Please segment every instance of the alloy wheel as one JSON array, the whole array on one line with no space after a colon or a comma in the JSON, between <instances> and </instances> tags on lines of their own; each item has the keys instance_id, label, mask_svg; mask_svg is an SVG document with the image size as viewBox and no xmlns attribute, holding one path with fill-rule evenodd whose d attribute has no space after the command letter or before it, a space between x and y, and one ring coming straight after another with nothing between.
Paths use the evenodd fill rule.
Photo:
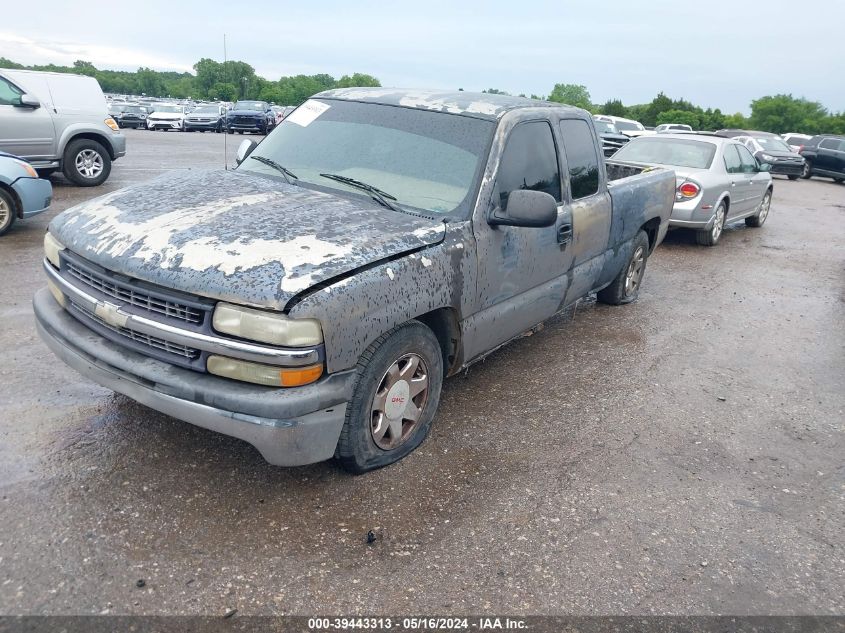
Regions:
<instances>
[{"instance_id":1,"label":"alloy wheel","mask_svg":"<svg viewBox=\"0 0 845 633\"><path fill-rule=\"evenodd\" d=\"M12 211L11 209L3 198L0 198L0 230L2 230L6 227L10 220L12 216Z\"/></svg>"},{"instance_id":2,"label":"alloy wheel","mask_svg":"<svg viewBox=\"0 0 845 633\"><path fill-rule=\"evenodd\" d=\"M102 156L96 150L90 149L84 149L77 154L75 161L75 166L79 174L86 178L93 179L99 176L102 171L104 166Z\"/></svg>"},{"instance_id":3,"label":"alloy wheel","mask_svg":"<svg viewBox=\"0 0 845 633\"><path fill-rule=\"evenodd\" d=\"M720 207L714 220L713 228L712 226L711 231L711 236L714 243L719 239L723 230L725 221L725 213L724 209Z\"/></svg>"},{"instance_id":4,"label":"alloy wheel","mask_svg":"<svg viewBox=\"0 0 845 633\"><path fill-rule=\"evenodd\" d=\"M771 194L767 193L761 202L758 213L758 218L760 225L764 222L768 214L770 208L771 198Z\"/></svg>"},{"instance_id":5,"label":"alloy wheel","mask_svg":"<svg viewBox=\"0 0 845 633\"><path fill-rule=\"evenodd\" d=\"M430 384L428 370L425 360L417 354L409 353L394 361L380 380L371 405L371 432L374 443L383 450L392 450L404 443L413 433L419 422L428 398Z\"/></svg>"},{"instance_id":6,"label":"alloy wheel","mask_svg":"<svg viewBox=\"0 0 845 633\"><path fill-rule=\"evenodd\" d=\"M626 296L632 296L637 290L642 280L644 270L645 256L645 251L643 247L639 245L633 256L628 268L625 279L625 292Z\"/></svg>"}]
</instances>

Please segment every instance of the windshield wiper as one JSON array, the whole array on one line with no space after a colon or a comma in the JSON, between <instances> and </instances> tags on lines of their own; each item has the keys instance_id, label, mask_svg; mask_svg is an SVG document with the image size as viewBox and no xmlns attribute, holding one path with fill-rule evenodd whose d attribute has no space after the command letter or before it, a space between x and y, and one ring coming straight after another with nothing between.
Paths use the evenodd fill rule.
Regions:
<instances>
[{"instance_id":1,"label":"windshield wiper","mask_svg":"<svg viewBox=\"0 0 845 633\"><path fill-rule=\"evenodd\" d=\"M249 158L256 160L273 168L282 173L289 185L290 184L294 184L290 178L297 179L299 178L293 172L277 162L263 156L258 156L250 155Z\"/></svg>"},{"instance_id":2,"label":"windshield wiper","mask_svg":"<svg viewBox=\"0 0 845 633\"><path fill-rule=\"evenodd\" d=\"M374 199L385 207L395 211L402 211L392 204L387 199L397 201L396 197L360 180L341 175L329 173L319 173L322 177L340 182L359 189L369 192Z\"/></svg>"}]
</instances>

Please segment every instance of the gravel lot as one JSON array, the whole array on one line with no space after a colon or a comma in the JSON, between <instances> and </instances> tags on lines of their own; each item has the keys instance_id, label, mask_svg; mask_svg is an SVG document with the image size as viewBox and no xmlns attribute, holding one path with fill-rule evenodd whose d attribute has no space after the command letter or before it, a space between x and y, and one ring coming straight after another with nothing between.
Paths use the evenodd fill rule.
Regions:
<instances>
[{"instance_id":1,"label":"gravel lot","mask_svg":"<svg viewBox=\"0 0 845 633\"><path fill-rule=\"evenodd\" d=\"M690 233L673 232L650 260L639 302L619 309L587 301L534 336L521 339L445 385L442 406L426 444L400 464L356 478L329 463L288 470L271 467L247 444L168 418L88 382L56 360L36 336L29 299L44 282L39 271L43 233L50 218L77 202L176 168L222 166L223 135L128 131L128 156L118 161L108 183L95 191L75 188L54 177L55 201L51 212L17 224L0 244L0 614L222 614L236 608L239 614L468 614L494 611L515 614L844 614L845 440L845 187L823 179L792 182L777 178L771 214L763 229L733 226L715 249L696 246ZM230 156L243 137L228 136ZM372 545L364 542L369 529L379 537Z\"/></svg>"}]
</instances>

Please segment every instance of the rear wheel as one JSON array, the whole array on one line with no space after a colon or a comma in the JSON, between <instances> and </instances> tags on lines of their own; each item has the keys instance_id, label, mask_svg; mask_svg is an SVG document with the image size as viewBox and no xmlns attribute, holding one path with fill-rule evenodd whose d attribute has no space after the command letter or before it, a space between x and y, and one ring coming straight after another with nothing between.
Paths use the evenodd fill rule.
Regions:
<instances>
[{"instance_id":1,"label":"rear wheel","mask_svg":"<svg viewBox=\"0 0 845 633\"><path fill-rule=\"evenodd\" d=\"M746 225L750 227L761 227L767 218L770 208L772 191L767 191L762 200L755 215L747 218L745 220Z\"/></svg>"},{"instance_id":2,"label":"rear wheel","mask_svg":"<svg viewBox=\"0 0 845 633\"><path fill-rule=\"evenodd\" d=\"M111 159L104 147L98 142L88 139L77 139L68 144L63 157L63 174L70 181L79 186L97 186L103 183L108 178L111 168Z\"/></svg>"},{"instance_id":3,"label":"rear wheel","mask_svg":"<svg viewBox=\"0 0 845 633\"><path fill-rule=\"evenodd\" d=\"M11 194L5 190L0 188L0 236L8 232L14 223L17 215L17 206Z\"/></svg>"},{"instance_id":4,"label":"rear wheel","mask_svg":"<svg viewBox=\"0 0 845 633\"><path fill-rule=\"evenodd\" d=\"M725 225L727 209L723 200L719 205L716 211L712 227L708 230L698 231L696 237L698 244L711 247L716 245L720 239Z\"/></svg>"},{"instance_id":5,"label":"rear wheel","mask_svg":"<svg viewBox=\"0 0 845 633\"><path fill-rule=\"evenodd\" d=\"M640 231L635 238L630 258L620 270L617 276L610 285L597 293L597 300L603 303L613 305L620 305L632 302L637 298L644 274L649 253L649 242L648 237L644 231Z\"/></svg>"},{"instance_id":6,"label":"rear wheel","mask_svg":"<svg viewBox=\"0 0 845 633\"><path fill-rule=\"evenodd\" d=\"M793 181L798 179L800 177L797 175L788 175L788 179Z\"/></svg>"},{"instance_id":7,"label":"rear wheel","mask_svg":"<svg viewBox=\"0 0 845 633\"><path fill-rule=\"evenodd\" d=\"M347 406L346 419L334 454L344 468L354 473L361 473L388 465L401 459L417 448L426 437L438 406L443 379L443 361L440 345L430 329L418 321L411 321L379 337L362 355L357 367L358 376L351 400Z\"/></svg>"}]
</instances>

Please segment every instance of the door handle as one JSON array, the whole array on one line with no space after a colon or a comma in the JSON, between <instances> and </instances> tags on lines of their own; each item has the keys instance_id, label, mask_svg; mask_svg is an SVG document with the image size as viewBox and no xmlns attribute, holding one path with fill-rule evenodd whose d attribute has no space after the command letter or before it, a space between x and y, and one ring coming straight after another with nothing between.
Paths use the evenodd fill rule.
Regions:
<instances>
[{"instance_id":1,"label":"door handle","mask_svg":"<svg viewBox=\"0 0 845 633\"><path fill-rule=\"evenodd\" d=\"M566 244L572 241L573 233L571 224L564 224L559 226L557 232L557 240L559 244Z\"/></svg>"}]
</instances>

